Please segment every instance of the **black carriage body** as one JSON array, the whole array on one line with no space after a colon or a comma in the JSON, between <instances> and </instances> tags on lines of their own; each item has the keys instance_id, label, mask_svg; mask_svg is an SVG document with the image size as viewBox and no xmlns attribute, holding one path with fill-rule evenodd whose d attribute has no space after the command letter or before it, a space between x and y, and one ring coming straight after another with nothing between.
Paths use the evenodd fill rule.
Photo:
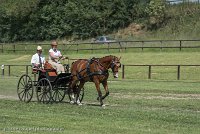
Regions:
<instances>
[{"instance_id":1,"label":"black carriage body","mask_svg":"<svg viewBox=\"0 0 200 134\"><path fill-rule=\"evenodd\" d=\"M55 84L68 84L71 80L71 73L61 73L57 75L56 71L48 70L42 71L44 70L40 71L39 72L38 81L43 78L45 78L49 80L51 83L53 87Z\"/></svg>"}]
</instances>

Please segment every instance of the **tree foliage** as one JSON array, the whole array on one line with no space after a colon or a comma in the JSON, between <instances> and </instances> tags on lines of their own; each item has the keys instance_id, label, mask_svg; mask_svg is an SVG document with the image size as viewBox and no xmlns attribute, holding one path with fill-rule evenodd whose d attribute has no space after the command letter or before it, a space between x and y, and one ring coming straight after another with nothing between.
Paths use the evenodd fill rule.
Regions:
<instances>
[{"instance_id":1,"label":"tree foliage","mask_svg":"<svg viewBox=\"0 0 200 134\"><path fill-rule=\"evenodd\" d=\"M146 11L148 18L149 16L149 22L148 24L149 28L153 29L157 29L165 20L166 14L166 5L165 1L161 0L151 0L147 7L146 6L145 13Z\"/></svg>"},{"instance_id":2,"label":"tree foliage","mask_svg":"<svg viewBox=\"0 0 200 134\"><path fill-rule=\"evenodd\" d=\"M85 37L94 37L98 35L105 34L112 32L120 28L125 27L135 20L142 18L146 16L145 10L146 4L150 1L144 0L97 0L34 0L0 0L0 41L3 42L12 41L35 40L46 40L58 38L62 38L69 37L75 35L81 35Z\"/></svg>"}]
</instances>

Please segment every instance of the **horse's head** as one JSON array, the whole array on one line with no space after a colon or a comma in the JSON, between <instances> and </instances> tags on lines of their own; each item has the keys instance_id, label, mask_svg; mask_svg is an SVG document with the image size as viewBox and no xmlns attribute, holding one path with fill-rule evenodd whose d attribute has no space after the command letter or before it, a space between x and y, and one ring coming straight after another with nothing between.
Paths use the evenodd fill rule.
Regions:
<instances>
[{"instance_id":1,"label":"horse's head","mask_svg":"<svg viewBox=\"0 0 200 134\"><path fill-rule=\"evenodd\" d=\"M120 60L121 58L122 57L118 58L119 57L114 57L111 62L111 67L113 74L114 78L118 78L118 71L121 66Z\"/></svg>"}]
</instances>

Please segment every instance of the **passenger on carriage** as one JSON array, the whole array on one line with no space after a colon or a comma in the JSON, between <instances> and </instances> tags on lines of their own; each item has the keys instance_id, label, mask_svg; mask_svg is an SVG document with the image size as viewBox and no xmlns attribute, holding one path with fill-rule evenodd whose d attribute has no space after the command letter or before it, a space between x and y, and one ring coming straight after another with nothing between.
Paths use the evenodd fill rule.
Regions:
<instances>
[{"instance_id":1,"label":"passenger on carriage","mask_svg":"<svg viewBox=\"0 0 200 134\"><path fill-rule=\"evenodd\" d=\"M36 54L33 55L31 60L32 68L38 68L36 69L42 68L43 69L45 61L45 58L42 54L42 47L41 46L37 46L37 50Z\"/></svg>"},{"instance_id":2,"label":"passenger on carriage","mask_svg":"<svg viewBox=\"0 0 200 134\"><path fill-rule=\"evenodd\" d=\"M49 51L49 62L52 66L57 72L57 74L64 73L65 71L64 66L60 63L60 59L64 60L66 58L64 57L63 57L61 53L57 48L58 45L57 40L56 42L55 40L51 42L51 49Z\"/></svg>"}]
</instances>

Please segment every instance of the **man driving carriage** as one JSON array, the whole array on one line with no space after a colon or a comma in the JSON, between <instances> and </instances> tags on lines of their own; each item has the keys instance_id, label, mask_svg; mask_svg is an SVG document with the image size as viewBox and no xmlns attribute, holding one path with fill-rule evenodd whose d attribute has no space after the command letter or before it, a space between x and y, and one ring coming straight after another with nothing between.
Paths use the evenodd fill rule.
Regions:
<instances>
[{"instance_id":1,"label":"man driving carriage","mask_svg":"<svg viewBox=\"0 0 200 134\"><path fill-rule=\"evenodd\" d=\"M32 67L35 68L40 69L38 68L43 68L44 67L45 59L45 58L42 54L42 47L41 46L37 46L37 50L36 54L33 55L31 61Z\"/></svg>"},{"instance_id":2,"label":"man driving carriage","mask_svg":"<svg viewBox=\"0 0 200 134\"><path fill-rule=\"evenodd\" d=\"M64 67L61 63L60 65L60 59L64 60L66 57L62 56L61 52L57 49L58 44L57 41L53 40L51 43L51 47L52 47L49 51L49 62L52 66L57 72L57 74L64 73L65 71Z\"/></svg>"}]
</instances>

